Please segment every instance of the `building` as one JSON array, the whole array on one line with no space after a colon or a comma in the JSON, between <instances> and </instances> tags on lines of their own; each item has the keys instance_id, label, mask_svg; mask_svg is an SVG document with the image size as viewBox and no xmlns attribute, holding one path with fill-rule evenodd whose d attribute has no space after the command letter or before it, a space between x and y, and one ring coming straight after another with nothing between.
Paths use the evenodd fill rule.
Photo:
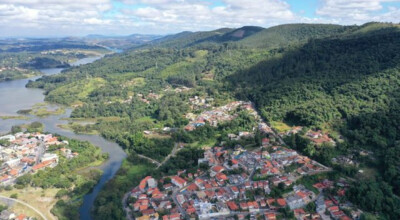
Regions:
<instances>
[{"instance_id":1,"label":"building","mask_svg":"<svg viewBox=\"0 0 400 220\"><path fill-rule=\"evenodd\" d=\"M171 182L175 185L181 188L187 185L187 181L178 176L174 176L171 178Z\"/></svg>"}]
</instances>

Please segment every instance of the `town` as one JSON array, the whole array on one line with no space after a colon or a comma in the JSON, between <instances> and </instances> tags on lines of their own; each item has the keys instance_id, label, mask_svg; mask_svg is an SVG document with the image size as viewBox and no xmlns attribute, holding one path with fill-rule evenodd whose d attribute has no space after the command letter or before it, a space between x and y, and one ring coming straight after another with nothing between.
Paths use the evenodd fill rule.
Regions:
<instances>
[{"instance_id":1,"label":"town","mask_svg":"<svg viewBox=\"0 0 400 220\"><path fill-rule=\"evenodd\" d=\"M229 140L239 140L243 138L252 138L256 129L269 137L262 138L262 145L254 149L247 149L240 145L225 147L215 146L204 149L204 157L199 159L197 172L190 173L182 169L172 176L164 176L158 180L149 175L141 180L140 184L131 190L128 201L131 216L141 220L150 219L186 219L190 218L209 219L261 219L273 220L283 218L291 212L296 219L333 219L337 220L358 219L361 211L355 212L345 212L341 209L352 205L342 200L348 183L344 178L337 182L326 179L320 179L311 183L303 184L302 180L311 176L329 173L331 169L287 147L284 143L282 137L300 132L303 127L295 127L286 133L276 134L272 128L261 119L251 102L236 101L223 106L204 111L197 116L191 113L185 116L191 121L184 129L189 132L207 124L214 127L223 122L232 120L236 117L238 110L245 110L257 120L258 126L251 131L243 131L238 134L228 134ZM303 136L316 145L327 143L335 145L335 141L324 132L308 130ZM190 99L194 110L209 108L211 100L201 99L196 97ZM314 211L309 210L309 206L314 207ZM334 194L325 192L334 190Z\"/></svg>"},{"instance_id":2,"label":"town","mask_svg":"<svg viewBox=\"0 0 400 220\"><path fill-rule=\"evenodd\" d=\"M20 132L13 135L8 135L0 137L0 159L2 162L0 169L0 186L6 186L13 185L18 177L28 173L33 173L46 168L53 168L58 165L59 159L59 154L64 156L68 159L72 159L79 154L67 148L68 144L68 141L59 141L59 139L51 134L33 133L24 133ZM61 146L58 155L57 152L49 152L49 148L54 145Z\"/></svg>"}]
</instances>

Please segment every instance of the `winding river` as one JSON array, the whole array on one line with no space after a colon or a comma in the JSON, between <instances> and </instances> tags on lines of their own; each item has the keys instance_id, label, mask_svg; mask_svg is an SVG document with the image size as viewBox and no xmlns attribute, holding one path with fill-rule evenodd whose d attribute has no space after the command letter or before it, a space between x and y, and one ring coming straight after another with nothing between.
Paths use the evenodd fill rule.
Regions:
<instances>
[{"instance_id":1,"label":"winding river","mask_svg":"<svg viewBox=\"0 0 400 220\"><path fill-rule=\"evenodd\" d=\"M120 146L115 143L108 141L97 135L86 135L76 134L70 131L59 128L58 125L68 123L67 121L62 119L70 116L72 109L67 109L65 113L61 115L53 115L43 118L31 116L27 119L0 119L0 133L5 133L9 132L12 126L15 125L29 123L34 121L38 121L44 124L46 132L55 133L71 138L90 142L96 146L100 147L102 151L108 153L110 157L108 161L101 165L100 169L104 172L100 180L90 193L84 196L83 204L80 208L80 220L91 220L90 212L93 206L94 201L99 192L108 180L112 179L120 167L126 155ZM23 109L29 109L37 103L42 103L44 100L43 90L39 89L26 88L25 86L29 80L35 80L41 77L39 76L27 79L23 79L10 81L0 82L0 115L17 115L17 111ZM102 57L92 57L79 60L71 65L76 66L93 62ZM45 75L59 74L64 69L60 68L53 68L51 69L42 69L41 72ZM52 107L57 107L57 105L53 105Z\"/></svg>"}]
</instances>

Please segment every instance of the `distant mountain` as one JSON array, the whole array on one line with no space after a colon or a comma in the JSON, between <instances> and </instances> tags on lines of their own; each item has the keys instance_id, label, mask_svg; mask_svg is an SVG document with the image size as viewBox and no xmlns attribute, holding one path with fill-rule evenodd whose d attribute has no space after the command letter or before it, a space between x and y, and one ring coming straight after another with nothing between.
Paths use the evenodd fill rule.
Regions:
<instances>
[{"instance_id":1,"label":"distant mountain","mask_svg":"<svg viewBox=\"0 0 400 220\"><path fill-rule=\"evenodd\" d=\"M86 43L99 45L111 48L123 49L127 49L127 48L139 46L161 37L163 36L158 35L150 35L134 34L126 36L110 36L91 34L93 35L88 35L81 39Z\"/></svg>"},{"instance_id":2,"label":"distant mountain","mask_svg":"<svg viewBox=\"0 0 400 220\"><path fill-rule=\"evenodd\" d=\"M193 46L199 46L207 44L233 43L242 46L253 48L276 48L294 44L303 43L312 38L321 38L341 34L357 27L353 26L345 26L325 24L289 24L287 25L281 25L265 29L265 28L254 26L245 26L237 29L225 28L211 31L191 32L184 32L173 35L166 36L162 38L153 41L140 47L141 48L148 47L183 48Z\"/></svg>"},{"instance_id":3,"label":"distant mountain","mask_svg":"<svg viewBox=\"0 0 400 220\"><path fill-rule=\"evenodd\" d=\"M221 37L227 33L235 29L225 28L215 30L211 31L189 32L182 32L177 34L171 35L169 35L151 42L150 43L145 46L150 47L154 47L183 48L195 45L204 42L218 42Z\"/></svg>"}]
</instances>

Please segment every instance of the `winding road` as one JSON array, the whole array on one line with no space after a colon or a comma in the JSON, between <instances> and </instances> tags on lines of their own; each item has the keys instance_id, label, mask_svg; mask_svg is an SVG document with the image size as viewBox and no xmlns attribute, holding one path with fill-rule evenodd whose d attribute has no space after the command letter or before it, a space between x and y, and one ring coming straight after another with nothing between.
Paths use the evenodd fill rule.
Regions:
<instances>
[{"instance_id":1,"label":"winding road","mask_svg":"<svg viewBox=\"0 0 400 220\"><path fill-rule=\"evenodd\" d=\"M44 214L43 214L38 210L32 206L20 200L15 199L3 196L0 195L0 199L8 200L14 202L19 203L23 205L28 207L33 210L44 220L48 220L45 216Z\"/></svg>"},{"instance_id":2,"label":"winding road","mask_svg":"<svg viewBox=\"0 0 400 220\"><path fill-rule=\"evenodd\" d=\"M158 169L165 163L173 156L175 156L177 152L181 149L183 149L179 147L183 144L175 143L174 147L171 152L161 163L153 159L143 155L139 154L137 156L141 158L146 159L153 163L157 165L156 169ZM130 220L134 220L133 219L131 215L131 211L129 207L127 205L127 200L129 197L131 193L132 192L129 192L125 193L122 200L123 208L125 211L126 215L126 219Z\"/></svg>"}]
</instances>

